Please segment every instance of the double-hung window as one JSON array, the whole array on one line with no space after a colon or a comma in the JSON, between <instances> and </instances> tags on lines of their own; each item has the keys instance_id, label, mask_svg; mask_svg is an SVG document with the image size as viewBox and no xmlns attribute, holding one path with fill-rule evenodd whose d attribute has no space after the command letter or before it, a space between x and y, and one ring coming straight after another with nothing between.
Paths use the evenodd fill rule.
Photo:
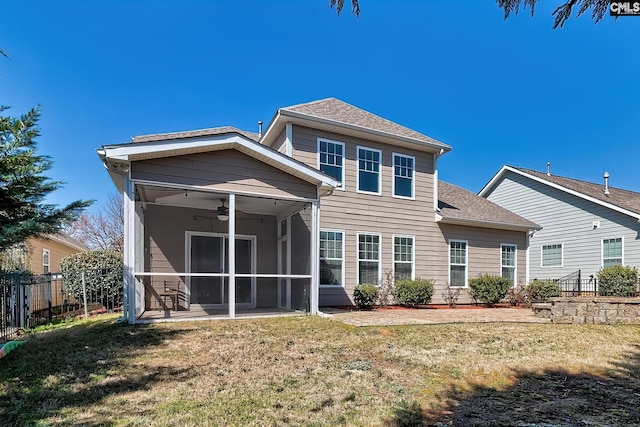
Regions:
<instances>
[{"instance_id":1,"label":"double-hung window","mask_svg":"<svg viewBox=\"0 0 640 427\"><path fill-rule=\"evenodd\" d=\"M381 176L380 171L382 152L379 150L362 147L357 147L358 169L358 191L361 192L376 194L381 194L380 187Z\"/></svg>"},{"instance_id":2,"label":"double-hung window","mask_svg":"<svg viewBox=\"0 0 640 427\"><path fill-rule=\"evenodd\" d=\"M415 157L404 155L393 153L393 195L397 197L409 198L414 199L414 173Z\"/></svg>"},{"instance_id":3,"label":"double-hung window","mask_svg":"<svg viewBox=\"0 0 640 427\"><path fill-rule=\"evenodd\" d=\"M503 278L507 278L511 280L512 284L516 284L516 263L517 249L516 245L510 244L501 244L501 274Z\"/></svg>"},{"instance_id":4,"label":"double-hung window","mask_svg":"<svg viewBox=\"0 0 640 427\"><path fill-rule=\"evenodd\" d=\"M343 278L344 266L344 233L341 231L320 231L320 286L344 286Z\"/></svg>"},{"instance_id":5,"label":"double-hung window","mask_svg":"<svg viewBox=\"0 0 640 427\"><path fill-rule=\"evenodd\" d=\"M450 263L449 282L450 286L467 287L467 242L458 240L450 240L449 244L450 248L450 254L449 265Z\"/></svg>"},{"instance_id":6,"label":"double-hung window","mask_svg":"<svg viewBox=\"0 0 640 427\"><path fill-rule=\"evenodd\" d=\"M602 244L602 267L609 267L615 265L623 265L623 238L615 238L613 239L603 239Z\"/></svg>"},{"instance_id":7,"label":"double-hung window","mask_svg":"<svg viewBox=\"0 0 640 427\"><path fill-rule=\"evenodd\" d=\"M380 235L376 234L358 234L358 283L360 284L367 283L378 284L380 280Z\"/></svg>"},{"instance_id":8,"label":"double-hung window","mask_svg":"<svg viewBox=\"0 0 640 427\"><path fill-rule=\"evenodd\" d=\"M399 280L405 278L413 279L414 275L414 238L411 236L394 236L394 247L393 251L394 263L394 279Z\"/></svg>"},{"instance_id":9,"label":"double-hung window","mask_svg":"<svg viewBox=\"0 0 640 427\"><path fill-rule=\"evenodd\" d=\"M543 245L541 250L542 254L541 259L542 257L541 267L561 267L563 264L563 248L562 244L551 244L549 245Z\"/></svg>"},{"instance_id":10,"label":"double-hung window","mask_svg":"<svg viewBox=\"0 0 640 427\"><path fill-rule=\"evenodd\" d=\"M321 171L337 180L339 184L339 188L344 188L344 158L345 148L344 143L322 139L318 139L319 167Z\"/></svg>"}]
</instances>

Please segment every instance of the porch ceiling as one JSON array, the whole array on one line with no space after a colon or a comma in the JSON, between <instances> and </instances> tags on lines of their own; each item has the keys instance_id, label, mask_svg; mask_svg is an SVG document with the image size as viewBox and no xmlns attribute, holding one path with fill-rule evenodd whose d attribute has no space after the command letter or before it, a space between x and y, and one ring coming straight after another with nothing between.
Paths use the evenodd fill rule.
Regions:
<instances>
[{"instance_id":1,"label":"porch ceiling","mask_svg":"<svg viewBox=\"0 0 640 427\"><path fill-rule=\"evenodd\" d=\"M193 191L144 185L136 185L138 200L144 204L151 204L209 210L216 211L221 204L221 198L226 200L225 206L229 206L228 201L229 195L225 193L215 192ZM284 216L304 208L305 202L236 195L236 210L240 216L246 214Z\"/></svg>"}]
</instances>

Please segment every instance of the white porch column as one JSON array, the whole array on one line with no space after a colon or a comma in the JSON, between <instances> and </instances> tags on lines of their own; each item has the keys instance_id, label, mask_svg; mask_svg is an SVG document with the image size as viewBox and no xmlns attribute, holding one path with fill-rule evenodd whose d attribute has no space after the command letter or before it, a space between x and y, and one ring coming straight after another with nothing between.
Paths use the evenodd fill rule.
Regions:
<instances>
[{"instance_id":1,"label":"white porch column","mask_svg":"<svg viewBox=\"0 0 640 427\"><path fill-rule=\"evenodd\" d=\"M229 251L228 255L229 269L228 291L229 303L229 318L235 318L235 277L236 271L235 248L235 194L229 194L229 218L228 222L229 228Z\"/></svg>"},{"instance_id":2,"label":"white porch column","mask_svg":"<svg viewBox=\"0 0 640 427\"><path fill-rule=\"evenodd\" d=\"M310 308L311 314L318 314L319 296L319 209L320 199L313 201L311 209L312 210L311 233L311 248L310 255L312 258L310 263L311 267L310 301Z\"/></svg>"},{"instance_id":3,"label":"white porch column","mask_svg":"<svg viewBox=\"0 0 640 427\"><path fill-rule=\"evenodd\" d=\"M135 218L134 183L130 180L129 171L126 172L124 180L124 191L123 195L124 199L124 289L125 303L124 312L128 322L132 325L136 320L135 294L135 278L134 274L135 262Z\"/></svg>"},{"instance_id":4,"label":"white porch column","mask_svg":"<svg viewBox=\"0 0 640 427\"><path fill-rule=\"evenodd\" d=\"M134 273L137 272L144 271L144 235L143 210L141 202L135 202L134 211L134 225L133 233L135 241L134 264ZM145 309L145 293L144 278L136 278L134 275L135 301L135 310L134 310L136 318L142 315Z\"/></svg>"}]
</instances>

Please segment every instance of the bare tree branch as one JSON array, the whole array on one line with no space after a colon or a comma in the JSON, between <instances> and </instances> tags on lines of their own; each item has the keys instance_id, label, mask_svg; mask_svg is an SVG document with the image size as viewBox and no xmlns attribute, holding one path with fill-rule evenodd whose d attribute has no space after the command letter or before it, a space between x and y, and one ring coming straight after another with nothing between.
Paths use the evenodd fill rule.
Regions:
<instances>
[{"instance_id":1,"label":"bare tree branch","mask_svg":"<svg viewBox=\"0 0 640 427\"><path fill-rule=\"evenodd\" d=\"M119 194L115 193L109 195L108 203L103 209L103 211L97 214L84 214L66 230L68 234L89 248L95 250L99 249L110 250L123 251L124 243L124 220L123 199Z\"/></svg>"}]
</instances>

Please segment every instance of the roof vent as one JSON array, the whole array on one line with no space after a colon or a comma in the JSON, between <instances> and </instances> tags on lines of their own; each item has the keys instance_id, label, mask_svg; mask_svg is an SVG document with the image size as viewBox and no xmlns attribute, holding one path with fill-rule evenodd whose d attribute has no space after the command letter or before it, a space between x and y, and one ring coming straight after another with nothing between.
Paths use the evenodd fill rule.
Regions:
<instances>
[{"instance_id":1,"label":"roof vent","mask_svg":"<svg viewBox=\"0 0 640 427\"><path fill-rule=\"evenodd\" d=\"M258 137L260 138L262 137L263 129L263 123L260 119L260 121L258 121L259 130L258 131Z\"/></svg>"},{"instance_id":2,"label":"roof vent","mask_svg":"<svg viewBox=\"0 0 640 427\"><path fill-rule=\"evenodd\" d=\"M551 176L550 170L551 164L550 162L547 162L547 173L546 171L547 176Z\"/></svg>"},{"instance_id":3,"label":"roof vent","mask_svg":"<svg viewBox=\"0 0 640 427\"><path fill-rule=\"evenodd\" d=\"M610 194L609 187L609 178L610 176L608 172L605 172L603 176L604 180L604 193L605 195L609 195Z\"/></svg>"}]
</instances>

